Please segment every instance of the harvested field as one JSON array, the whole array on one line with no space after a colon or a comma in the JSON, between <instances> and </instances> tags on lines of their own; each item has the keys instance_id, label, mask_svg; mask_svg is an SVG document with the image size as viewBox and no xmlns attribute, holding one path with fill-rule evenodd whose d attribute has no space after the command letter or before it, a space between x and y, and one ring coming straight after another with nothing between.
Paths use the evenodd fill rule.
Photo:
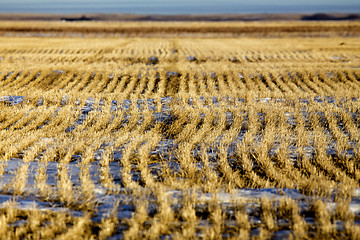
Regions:
<instances>
[{"instance_id":1,"label":"harvested field","mask_svg":"<svg viewBox=\"0 0 360 240\"><path fill-rule=\"evenodd\" d=\"M217 38L232 37L275 37L279 38L288 37L359 37L360 33L360 25L359 21L327 21L321 22L287 21L253 21L249 22L237 21L224 22L210 21L198 21L182 22L174 21L164 22L134 21L128 22L124 21L116 22L77 22L43 21L2 21L0 27L0 36L17 36L56 37L156 37L195 37L199 38L213 37Z\"/></svg>"},{"instance_id":2,"label":"harvested field","mask_svg":"<svg viewBox=\"0 0 360 240\"><path fill-rule=\"evenodd\" d=\"M360 42L354 37L306 38L284 35L280 38L171 38L74 38L0 37L0 233L10 239L35 238L49 239L88 238L114 239L159 238L165 239L184 238L215 239L246 238L270 239L305 238L360 239Z\"/></svg>"}]
</instances>

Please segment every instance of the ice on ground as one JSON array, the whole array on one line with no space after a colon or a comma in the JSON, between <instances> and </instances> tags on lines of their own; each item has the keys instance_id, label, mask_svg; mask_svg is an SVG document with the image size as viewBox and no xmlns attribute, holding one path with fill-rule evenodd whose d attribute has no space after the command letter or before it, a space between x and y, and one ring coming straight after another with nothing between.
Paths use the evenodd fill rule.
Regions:
<instances>
[{"instance_id":1,"label":"ice on ground","mask_svg":"<svg viewBox=\"0 0 360 240\"><path fill-rule=\"evenodd\" d=\"M65 94L60 102L60 105L63 106L69 103L69 100L70 96L66 95Z\"/></svg>"},{"instance_id":2,"label":"ice on ground","mask_svg":"<svg viewBox=\"0 0 360 240\"><path fill-rule=\"evenodd\" d=\"M24 100L24 96L14 96L10 95L8 96L4 96L0 97L0 102L2 102L11 106L14 105L16 105L22 103Z\"/></svg>"},{"instance_id":3,"label":"ice on ground","mask_svg":"<svg viewBox=\"0 0 360 240\"><path fill-rule=\"evenodd\" d=\"M149 57L149 64L150 64L154 65L159 63L159 61L158 57L154 56L150 56L152 57Z\"/></svg>"},{"instance_id":4,"label":"ice on ground","mask_svg":"<svg viewBox=\"0 0 360 240\"><path fill-rule=\"evenodd\" d=\"M65 213L69 213L73 216L82 216L83 212L79 211L75 211L71 209L52 202L43 202L38 200L34 197L28 196L19 196L13 197L15 196L11 195L0 194L0 208L7 208L9 205L17 209L22 210L37 210L49 212Z\"/></svg>"},{"instance_id":5,"label":"ice on ground","mask_svg":"<svg viewBox=\"0 0 360 240\"><path fill-rule=\"evenodd\" d=\"M187 60L190 62L198 61L196 60L198 59L194 56L187 56L186 59Z\"/></svg>"},{"instance_id":6,"label":"ice on ground","mask_svg":"<svg viewBox=\"0 0 360 240\"><path fill-rule=\"evenodd\" d=\"M177 72L173 71L168 71L166 74L166 78L175 77L179 77L181 74Z\"/></svg>"},{"instance_id":7,"label":"ice on ground","mask_svg":"<svg viewBox=\"0 0 360 240\"><path fill-rule=\"evenodd\" d=\"M60 74L64 73L64 71L62 70L56 70L53 72Z\"/></svg>"},{"instance_id":8,"label":"ice on ground","mask_svg":"<svg viewBox=\"0 0 360 240\"><path fill-rule=\"evenodd\" d=\"M198 200L202 202L206 202L210 201L214 199L221 203L232 203L235 201L249 202L253 202L263 198L266 198L270 200L280 200L284 198L290 198L295 200L299 200L299 201L308 199L309 197L300 193L295 189L290 189L282 188L284 189L272 188L264 188L260 189L236 189L232 191L232 193L223 192L213 193L204 193L198 192L197 195ZM166 193L173 198L177 198L181 197L184 193L183 191L173 190L175 191L169 191Z\"/></svg>"}]
</instances>

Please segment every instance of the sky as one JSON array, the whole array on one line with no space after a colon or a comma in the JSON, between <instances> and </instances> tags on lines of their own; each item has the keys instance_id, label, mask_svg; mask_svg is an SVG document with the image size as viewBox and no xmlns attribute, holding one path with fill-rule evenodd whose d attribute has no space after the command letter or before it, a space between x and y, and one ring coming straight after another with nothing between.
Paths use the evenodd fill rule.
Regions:
<instances>
[{"instance_id":1,"label":"sky","mask_svg":"<svg viewBox=\"0 0 360 240\"><path fill-rule=\"evenodd\" d=\"M345 12L360 13L360 0L343 0L339 1L329 0L304 0L300 1L288 0L198 0L106 0L64 0L60 1L46 0L0 0L0 12L14 12L37 13L119 13L158 14L171 14L228 13L259 13L304 12Z\"/></svg>"}]
</instances>

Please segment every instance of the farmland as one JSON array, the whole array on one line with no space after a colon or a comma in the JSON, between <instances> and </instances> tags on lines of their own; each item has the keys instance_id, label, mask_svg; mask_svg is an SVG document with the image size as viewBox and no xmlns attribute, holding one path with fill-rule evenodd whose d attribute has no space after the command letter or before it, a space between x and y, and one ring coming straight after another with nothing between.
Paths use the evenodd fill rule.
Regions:
<instances>
[{"instance_id":1,"label":"farmland","mask_svg":"<svg viewBox=\"0 0 360 240\"><path fill-rule=\"evenodd\" d=\"M207 25L211 34L202 32L201 23L160 23L128 23L121 26L114 24L94 23L63 25L66 23L38 24L36 28L27 23L5 22L0 28L0 221L0 234L10 239L35 238L61 239L98 238L155 239L198 238L202 239L237 238L279 239L284 238L360 238L360 48L358 23L320 23L299 27L300 23L269 23L273 28L262 27L252 23L242 23L236 28L234 23L227 23L228 31L214 31L210 29L225 29L214 23Z\"/></svg>"}]
</instances>

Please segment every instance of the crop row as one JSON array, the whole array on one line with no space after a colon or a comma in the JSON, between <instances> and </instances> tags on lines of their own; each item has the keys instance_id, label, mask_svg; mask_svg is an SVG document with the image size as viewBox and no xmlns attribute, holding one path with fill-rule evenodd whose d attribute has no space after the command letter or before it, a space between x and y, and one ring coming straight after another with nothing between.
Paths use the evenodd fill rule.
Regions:
<instances>
[{"instance_id":1,"label":"crop row","mask_svg":"<svg viewBox=\"0 0 360 240\"><path fill-rule=\"evenodd\" d=\"M352 234L351 221L358 219L359 211L349 208L327 212L323 208L323 201L314 201L309 207L306 203L315 197L345 201L359 186L360 175L358 161L360 128L359 101L355 99L336 101L324 98L274 101L267 99L254 99L248 102L243 99L226 99L210 98L176 99L170 98L129 101L109 101L91 98L81 101L63 98L61 102L53 105L45 100L36 106L27 102L26 98L12 104L13 97L3 102L1 116L1 157L2 193L24 196L30 194L36 198L40 206L49 201L77 211L83 210L94 211L95 216L105 217L109 207L103 199L114 199L111 206L115 207L116 198L123 208L130 204L131 219L116 224L130 226L126 234L152 234L152 227L169 223L165 232L178 233L192 221L192 234L211 234L222 235L245 234L256 235L258 230L271 235L283 230L293 228L288 224L301 224L300 234L320 234L323 230L330 236L341 234ZM272 203L262 199L257 206L255 198L249 198L249 205L243 206L239 203L227 205L210 198L205 202L190 195L177 197L175 202L167 198L176 189L181 195L191 190L214 194L220 190L231 193L243 188L282 189L293 189L301 195L299 205L292 201L283 199ZM315 217L316 225L305 221L313 212L325 215L329 222L321 223L322 217ZM331 225L331 219L347 219L340 224L349 223L338 229ZM346 203L338 202L339 206L354 206L356 197ZM296 218L282 226L283 218ZM238 225L245 228L245 233L238 233ZM219 224L217 232L211 233L214 229L214 224ZM327 230L322 229L319 224L329 225ZM142 225L133 230L135 221ZM136 194L144 195L140 202ZM256 219L261 219L262 224L256 224ZM148 226L145 219L152 219ZM243 225L249 218L254 220ZM124 195L123 191L131 191Z\"/></svg>"},{"instance_id":2,"label":"crop row","mask_svg":"<svg viewBox=\"0 0 360 240\"><path fill-rule=\"evenodd\" d=\"M359 57L359 46L356 38L336 38L326 39L322 38L308 39L302 39L300 45L298 40L293 38L277 39L224 39L220 42L216 39L166 39L156 38L145 41L138 39L93 39L63 39L55 38L46 40L30 38L25 42L16 37L9 40L1 39L0 56L1 64L11 64L18 63L22 65L33 64L69 65L82 64L102 64L106 63L108 67L118 64L138 64L187 63L222 62L233 67L247 63L264 63L273 64L290 63L294 65L310 63L326 64L334 63L358 67ZM326 46L323 45L326 40Z\"/></svg>"},{"instance_id":3,"label":"crop row","mask_svg":"<svg viewBox=\"0 0 360 240\"><path fill-rule=\"evenodd\" d=\"M96 96L108 99L127 99L173 97L188 98L195 96L211 97L216 96L245 98L252 97L267 98L265 97L285 98L295 94L299 97L332 96L340 98L344 96L357 98L360 91L360 72L356 70L338 70L330 72L324 70L315 72L305 71L286 72L273 70L257 73L246 71L224 71L218 72L190 71L169 71L157 69L134 69L131 73L129 68L123 71L116 73L110 71L106 72L50 70L7 71L0 73L0 88L3 95L10 92L15 95L25 95L32 99L40 98L44 95L52 95L55 101L65 94L73 97L84 98L88 96Z\"/></svg>"},{"instance_id":4,"label":"crop row","mask_svg":"<svg viewBox=\"0 0 360 240\"><path fill-rule=\"evenodd\" d=\"M360 203L360 95L359 44L357 38L328 38L325 46L323 38L301 39L183 39L114 39L0 38L0 235L9 238L107 238L203 238L207 239L256 237L260 239L275 238L359 238Z\"/></svg>"}]
</instances>

